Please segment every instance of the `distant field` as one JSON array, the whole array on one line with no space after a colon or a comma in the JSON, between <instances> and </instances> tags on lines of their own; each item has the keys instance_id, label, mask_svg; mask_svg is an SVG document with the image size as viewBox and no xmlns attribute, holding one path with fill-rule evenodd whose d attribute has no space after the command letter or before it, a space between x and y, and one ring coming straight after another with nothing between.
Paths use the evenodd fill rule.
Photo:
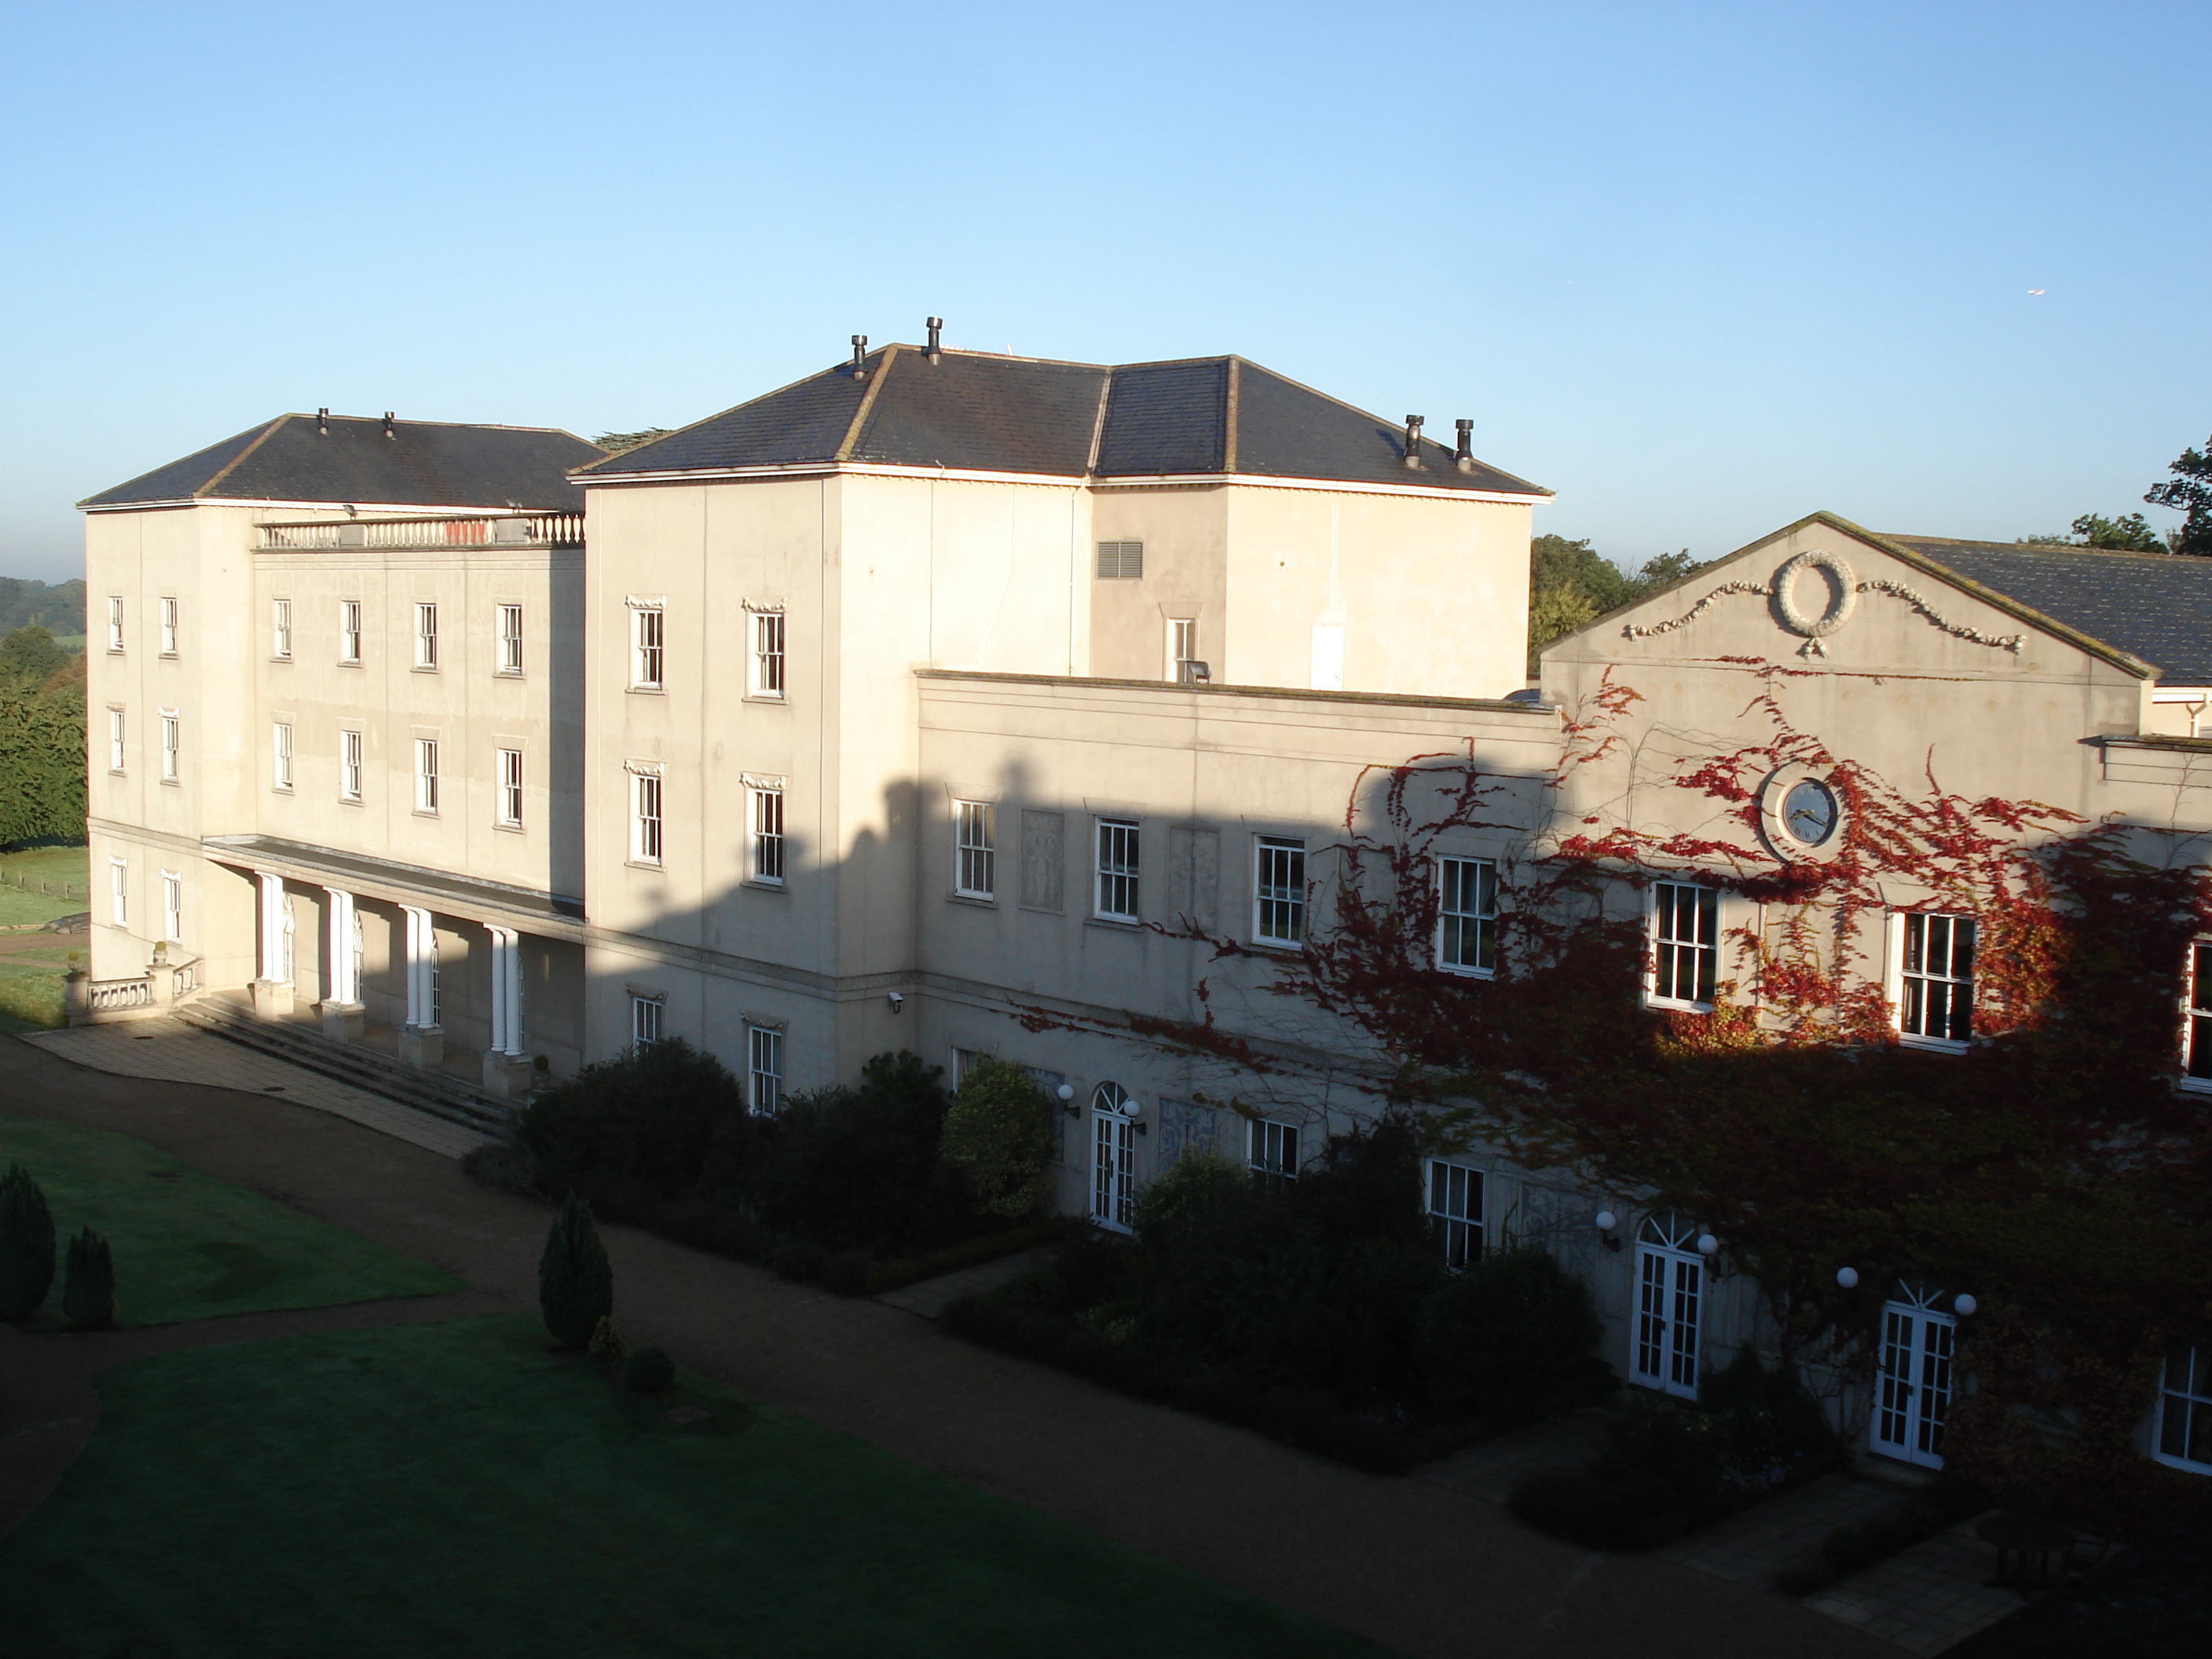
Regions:
<instances>
[{"instance_id":1,"label":"distant field","mask_svg":"<svg viewBox=\"0 0 2212 1659\"><path fill-rule=\"evenodd\" d=\"M88 848L83 844L35 847L19 852L0 854L0 927L34 924L88 908Z\"/></svg>"}]
</instances>

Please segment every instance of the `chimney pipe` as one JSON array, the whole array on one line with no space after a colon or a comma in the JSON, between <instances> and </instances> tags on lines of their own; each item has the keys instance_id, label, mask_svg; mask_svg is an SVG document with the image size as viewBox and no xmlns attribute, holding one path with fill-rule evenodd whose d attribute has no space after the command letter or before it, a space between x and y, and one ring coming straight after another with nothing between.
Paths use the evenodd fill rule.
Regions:
<instances>
[{"instance_id":1,"label":"chimney pipe","mask_svg":"<svg viewBox=\"0 0 2212 1659\"><path fill-rule=\"evenodd\" d=\"M316 422L319 436L327 436L329 428L329 408L325 406L318 409Z\"/></svg>"},{"instance_id":2,"label":"chimney pipe","mask_svg":"<svg viewBox=\"0 0 2212 1659\"><path fill-rule=\"evenodd\" d=\"M1459 471L1472 471L1474 465L1471 446L1471 437L1474 423L1471 419L1462 418L1455 420L1456 439L1455 462Z\"/></svg>"},{"instance_id":3,"label":"chimney pipe","mask_svg":"<svg viewBox=\"0 0 2212 1659\"><path fill-rule=\"evenodd\" d=\"M1407 415L1405 422L1405 444L1404 464L1408 469L1417 469L1420 466L1419 450L1422 427L1425 417L1417 415Z\"/></svg>"},{"instance_id":4,"label":"chimney pipe","mask_svg":"<svg viewBox=\"0 0 2212 1659\"><path fill-rule=\"evenodd\" d=\"M866 380L867 373L864 362L867 343L867 336L856 334L851 337L853 353L850 368L851 377L857 380Z\"/></svg>"},{"instance_id":5,"label":"chimney pipe","mask_svg":"<svg viewBox=\"0 0 2212 1659\"><path fill-rule=\"evenodd\" d=\"M395 422L396 419L394 411L386 410L383 416L383 434L388 440L396 438Z\"/></svg>"},{"instance_id":6,"label":"chimney pipe","mask_svg":"<svg viewBox=\"0 0 2212 1659\"><path fill-rule=\"evenodd\" d=\"M941 335L943 322L941 318L933 316L927 319L927 354L928 362L934 366L941 362Z\"/></svg>"}]
</instances>

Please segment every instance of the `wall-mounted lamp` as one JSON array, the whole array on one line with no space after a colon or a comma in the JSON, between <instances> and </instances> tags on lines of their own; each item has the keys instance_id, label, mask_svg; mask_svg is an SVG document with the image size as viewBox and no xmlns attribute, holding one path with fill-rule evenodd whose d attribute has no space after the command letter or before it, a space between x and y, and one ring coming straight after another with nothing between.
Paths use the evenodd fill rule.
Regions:
<instances>
[{"instance_id":1,"label":"wall-mounted lamp","mask_svg":"<svg viewBox=\"0 0 2212 1659\"><path fill-rule=\"evenodd\" d=\"M1716 1254L1720 1247L1717 1237L1710 1233L1700 1234L1696 1243L1696 1248L1700 1255L1710 1257Z\"/></svg>"},{"instance_id":2,"label":"wall-mounted lamp","mask_svg":"<svg viewBox=\"0 0 2212 1659\"><path fill-rule=\"evenodd\" d=\"M1846 1291L1855 1288L1859 1284L1859 1275L1855 1268L1847 1266L1838 1268L1835 1277L1837 1285Z\"/></svg>"},{"instance_id":3,"label":"wall-mounted lamp","mask_svg":"<svg viewBox=\"0 0 2212 1659\"><path fill-rule=\"evenodd\" d=\"M1618 1218L1612 1210L1601 1210L1594 1217L1595 1224L1601 1237L1601 1242L1607 1249L1617 1252L1621 1249L1621 1242L1617 1233Z\"/></svg>"},{"instance_id":4,"label":"wall-mounted lamp","mask_svg":"<svg viewBox=\"0 0 2212 1659\"><path fill-rule=\"evenodd\" d=\"M903 994L896 990L886 993L886 1000L891 1012L896 1014L902 1011L904 1000Z\"/></svg>"},{"instance_id":5,"label":"wall-mounted lamp","mask_svg":"<svg viewBox=\"0 0 2212 1659\"><path fill-rule=\"evenodd\" d=\"M1080 1110L1073 1103L1075 1092L1072 1085L1064 1083L1057 1087L1055 1092L1063 1109L1069 1117L1079 1119Z\"/></svg>"},{"instance_id":6,"label":"wall-mounted lamp","mask_svg":"<svg viewBox=\"0 0 2212 1659\"><path fill-rule=\"evenodd\" d=\"M1954 1297L1954 1305L1956 1314L1962 1317L1971 1317L1978 1311L1978 1303L1972 1294L1961 1293Z\"/></svg>"}]
</instances>

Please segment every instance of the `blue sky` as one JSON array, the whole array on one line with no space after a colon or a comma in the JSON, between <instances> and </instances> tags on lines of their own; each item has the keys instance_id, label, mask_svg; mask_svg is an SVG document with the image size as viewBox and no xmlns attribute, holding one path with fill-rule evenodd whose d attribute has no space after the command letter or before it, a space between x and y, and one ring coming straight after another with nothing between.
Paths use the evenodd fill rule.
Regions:
<instances>
[{"instance_id":1,"label":"blue sky","mask_svg":"<svg viewBox=\"0 0 2212 1659\"><path fill-rule=\"evenodd\" d=\"M80 572L78 498L289 409L565 426L580 433L690 422L841 358L850 334L913 340L933 312L952 344L1101 362L1236 351L1388 416L1474 417L1479 454L1559 492L1536 521L1631 564L1676 546L1708 557L1821 507L1880 529L1998 538L2059 530L2081 511L2123 512L2212 425L2202 185L2212 8L2174 5L908 6L33 4L10 0L1 69L0 574L60 578Z\"/></svg>"}]
</instances>

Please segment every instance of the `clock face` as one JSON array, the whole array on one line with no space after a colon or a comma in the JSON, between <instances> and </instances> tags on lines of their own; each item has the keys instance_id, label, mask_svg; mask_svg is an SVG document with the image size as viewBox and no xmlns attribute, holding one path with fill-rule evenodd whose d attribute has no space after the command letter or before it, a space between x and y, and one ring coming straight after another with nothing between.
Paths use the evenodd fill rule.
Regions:
<instances>
[{"instance_id":1,"label":"clock face","mask_svg":"<svg viewBox=\"0 0 2212 1659\"><path fill-rule=\"evenodd\" d=\"M1837 800L1831 790L1820 781L1808 778L1791 787L1784 799L1781 817L1784 828L1795 839L1806 846L1820 846L1834 833L1839 816Z\"/></svg>"}]
</instances>

